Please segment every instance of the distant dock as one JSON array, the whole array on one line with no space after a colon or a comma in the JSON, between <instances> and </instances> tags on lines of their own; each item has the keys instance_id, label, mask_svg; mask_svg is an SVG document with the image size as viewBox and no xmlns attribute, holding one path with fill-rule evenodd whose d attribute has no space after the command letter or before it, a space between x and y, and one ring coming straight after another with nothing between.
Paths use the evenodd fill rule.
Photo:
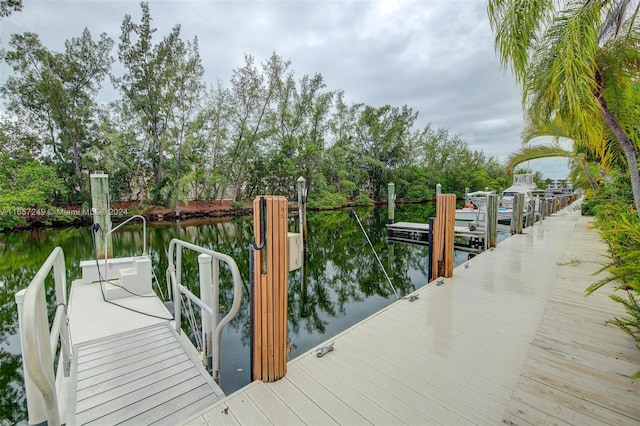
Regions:
<instances>
[{"instance_id":1,"label":"distant dock","mask_svg":"<svg viewBox=\"0 0 640 426\"><path fill-rule=\"evenodd\" d=\"M425 223L407 222L399 222L387 225L389 241L404 242L426 245L429 245L429 224ZM484 229L471 230L468 226L455 226L453 235L461 240L455 243L456 249L478 252L484 250L486 233Z\"/></svg>"},{"instance_id":2,"label":"distant dock","mask_svg":"<svg viewBox=\"0 0 640 426\"><path fill-rule=\"evenodd\" d=\"M587 218L571 206L503 241L496 248L484 252L455 269L453 277L434 281L415 292L419 297L413 301L401 299L333 338L335 349L318 358L314 349L289 362L286 377L272 383L253 382L190 419L189 425L246 424L470 424L486 425L509 424L640 425L640 381L629 378L640 368L640 353L632 339L613 326L605 326L604 322L616 315L625 315L621 305L607 298L612 289L606 286L587 298L583 290L602 277L591 275L600 268L607 250Z\"/></svg>"}]
</instances>

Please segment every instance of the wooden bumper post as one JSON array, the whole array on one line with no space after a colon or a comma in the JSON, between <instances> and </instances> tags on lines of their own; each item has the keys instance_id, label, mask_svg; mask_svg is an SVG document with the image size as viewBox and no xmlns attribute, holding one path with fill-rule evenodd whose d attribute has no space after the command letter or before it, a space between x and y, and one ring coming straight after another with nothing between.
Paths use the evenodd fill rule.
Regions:
<instances>
[{"instance_id":1,"label":"wooden bumper post","mask_svg":"<svg viewBox=\"0 0 640 426\"><path fill-rule=\"evenodd\" d=\"M287 294L288 284L287 217L288 207L286 198L273 196L256 197L253 204L255 248L253 259L253 314L252 379L267 382L277 381L286 374L287 351Z\"/></svg>"},{"instance_id":2,"label":"wooden bumper post","mask_svg":"<svg viewBox=\"0 0 640 426\"><path fill-rule=\"evenodd\" d=\"M433 254L430 256L432 260L430 278L433 280L439 277L451 277L453 273L454 243L456 196L453 194L438 194L436 197L436 217L433 223L433 245L432 243Z\"/></svg>"}]
</instances>

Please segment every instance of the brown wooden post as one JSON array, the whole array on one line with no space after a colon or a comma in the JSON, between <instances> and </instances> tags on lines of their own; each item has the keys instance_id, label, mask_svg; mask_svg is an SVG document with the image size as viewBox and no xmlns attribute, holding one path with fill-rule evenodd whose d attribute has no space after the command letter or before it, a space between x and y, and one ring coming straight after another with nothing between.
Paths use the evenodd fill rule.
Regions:
<instances>
[{"instance_id":1,"label":"brown wooden post","mask_svg":"<svg viewBox=\"0 0 640 426\"><path fill-rule=\"evenodd\" d=\"M438 194L436 197L436 217L434 221L433 238L433 251L431 268L434 273L431 274L431 281L441 276L450 278L453 274L454 246L455 220L456 196L453 194Z\"/></svg>"},{"instance_id":2,"label":"brown wooden post","mask_svg":"<svg viewBox=\"0 0 640 426\"><path fill-rule=\"evenodd\" d=\"M496 247L497 243L498 210L498 194L487 194L487 215L485 225L485 248Z\"/></svg>"},{"instance_id":3,"label":"brown wooden post","mask_svg":"<svg viewBox=\"0 0 640 426\"><path fill-rule=\"evenodd\" d=\"M511 227L511 234L521 234L523 230L524 214L524 194L518 193L513 196Z\"/></svg>"},{"instance_id":4,"label":"brown wooden post","mask_svg":"<svg viewBox=\"0 0 640 426\"><path fill-rule=\"evenodd\" d=\"M252 379L271 383L281 378L286 374L287 352L287 312L288 268L288 252L287 219L288 205L285 197L265 196L256 198L253 203L255 244L259 249L255 251L253 267L254 278L253 301L253 344ZM265 215L266 233L263 241L262 215ZM265 211L262 210L260 198L265 200Z\"/></svg>"}]
</instances>

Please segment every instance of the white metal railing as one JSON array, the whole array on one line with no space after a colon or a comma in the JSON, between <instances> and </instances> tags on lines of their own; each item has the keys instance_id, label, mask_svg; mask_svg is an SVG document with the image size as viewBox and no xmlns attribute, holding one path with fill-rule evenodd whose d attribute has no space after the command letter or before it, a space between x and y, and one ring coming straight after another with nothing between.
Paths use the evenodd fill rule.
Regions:
<instances>
[{"instance_id":1,"label":"white metal railing","mask_svg":"<svg viewBox=\"0 0 640 426\"><path fill-rule=\"evenodd\" d=\"M66 275L64 253L60 247L55 247L26 289L21 290L14 295L18 312L25 386L27 401L29 424L39 424L46 421L49 425L60 425L56 386L56 373L53 367L59 339L61 343L63 375L68 378L72 352L66 313ZM52 268L55 285L56 308L51 330L48 321L46 297L44 282Z\"/></svg>"},{"instance_id":2,"label":"white metal railing","mask_svg":"<svg viewBox=\"0 0 640 426\"><path fill-rule=\"evenodd\" d=\"M177 239L172 239L169 245L168 256L167 280L171 287L170 291L173 295L175 323L177 332L181 333L181 294L185 295L188 299L199 307L202 313L203 361L209 362L214 380L219 383L220 365L220 345L223 328L230 322L240 309L243 283L236 263L230 256ZM200 276L200 299L181 283L182 263L182 248L189 249L199 253L198 259ZM231 310L218 322L219 304L219 261L226 262L232 274L234 295Z\"/></svg>"},{"instance_id":3,"label":"white metal railing","mask_svg":"<svg viewBox=\"0 0 640 426\"><path fill-rule=\"evenodd\" d=\"M141 219L143 224L143 251L142 255L145 256L146 254L146 220L143 216L139 215L135 215L130 217L121 223L117 226L111 229L106 233L104 235L104 269L105 267L104 279L108 280L107 274L108 242L108 237L114 232L126 224L134 219Z\"/></svg>"}]
</instances>

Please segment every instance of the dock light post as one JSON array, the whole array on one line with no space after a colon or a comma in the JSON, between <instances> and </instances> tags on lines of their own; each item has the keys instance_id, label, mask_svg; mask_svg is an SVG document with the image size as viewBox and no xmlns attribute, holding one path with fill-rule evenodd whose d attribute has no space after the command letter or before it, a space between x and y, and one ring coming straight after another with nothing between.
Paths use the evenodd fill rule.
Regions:
<instances>
[{"instance_id":1,"label":"dock light post","mask_svg":"<svg viewBox=\"0 0 640 426\"><path fill-rule=\"evenodd\" d=\"M300 233L302 237L303 242L302 247L304 247L307 239L306 211L306 202L307 194L306 181L303 177L299 177L296 182L296 186L298 195L298 209L300 229Z\"/></svg>"}]
</instances>

